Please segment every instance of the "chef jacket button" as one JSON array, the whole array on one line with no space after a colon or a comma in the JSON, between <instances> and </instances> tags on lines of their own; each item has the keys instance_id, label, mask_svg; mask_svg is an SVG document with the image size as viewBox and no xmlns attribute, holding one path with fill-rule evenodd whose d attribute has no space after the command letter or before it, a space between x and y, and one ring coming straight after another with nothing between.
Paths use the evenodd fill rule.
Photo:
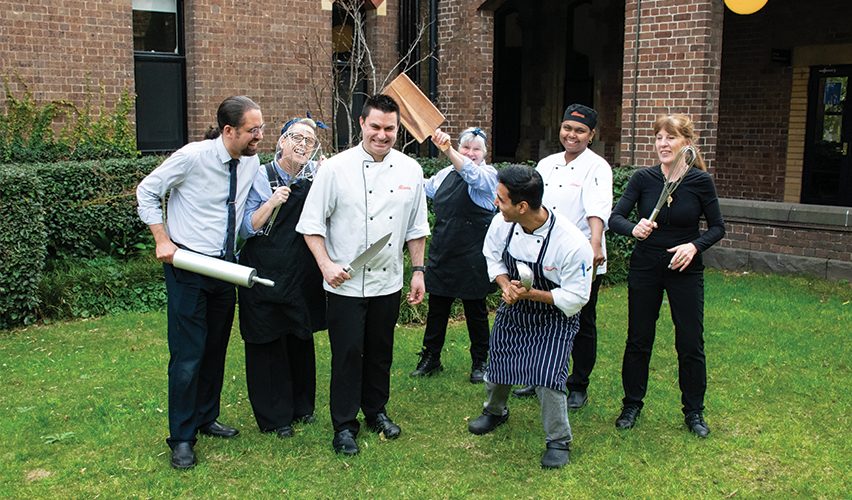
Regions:
<instances>
[{"instance_id":1,"label":"chef jacket button","mask_svg":"<svg viewBox=\"0 0 852 500\"><path fill-rule=\"evenodd\" d=\"M389 219L392 219L392 216L389 216Z\"/></svg>"},{"instance_id":2,"label":"chef jacket button","mask_svg":"<svg viewBox=\"0 0 852 500\"><path fill-rule=\"evenodd\" d=\"M393 193L393 191L391 188L390 192Z\"/></svg>"},{"instance_id":3,"label":"chef jacket button","mask_svg":"<svg viewBox=\"0 0 852 500\"><path fill-rule=\"evenodd\" d=\"M560 189L562 186L563 185L559 185Z\"/></svg>"},{"instance_id":4,"label":"chef jacket button","mask_svg":"<svg viewBox=\"0 0 852 500\"><path fill-rule=\"evenodd\" d=\"M371 272L371 269L369 268L366 270L369 272Z\"/></svg>"},{"instance_id":5,"label":"chef jacket button","mask_svg":"<svg viewBox=\"0 0 852 500\"><path fill-rule=\"evenodd\" d=\"M537 243L541 243L541 240L537 240Z\"/></svg>"},{"instance_id":6,"label":"chef jacket button","mask_svg":"<svg viewBox=\"0 0 852 500\"><path fill-rule=\"evenodd\" d=\"M381 269L384 271L386 271L386 268Z\"/></svg>"},{"instance_id":7,"label":"chef jacket button","mask_svg":"<svg viewBox=\"0 0 852 500\"><path fill-rule=\"evenodd\" d=\"M547 184L546 182L545 186L549 186L548 182Z\"/></svg>"},{"instance_id":8,"label":"chef jacket button","mask_svg":"<svg viewBox=\"0 0 852 500\"><path fill-rule=\"evenodd\" d=\"M371 215L370 220L373 220L373 218Z\"/></svg>"},{"instance_id":9,"label":"chef jacket button","mask_svg":"<svg viewBox=\"0 0 852 500\"><path fill-rule=\"evenodd\" d=\"M372 194L372 190L369 190L368 193L371 194Z\"/></svg>"}]
</instances>

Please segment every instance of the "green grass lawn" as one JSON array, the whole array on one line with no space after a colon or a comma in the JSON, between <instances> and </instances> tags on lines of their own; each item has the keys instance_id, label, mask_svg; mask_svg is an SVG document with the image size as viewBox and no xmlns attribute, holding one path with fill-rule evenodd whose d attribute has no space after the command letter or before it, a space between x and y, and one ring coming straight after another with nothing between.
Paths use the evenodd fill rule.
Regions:
<instances>
[{"instance_id":1,"label":"green grass lawn","mask_svg":"<svg viewBox=\"0 0 852 500\"><path fill-rule=\"evenodd\" d=\"M850 423L852 286L799 278L707 273L705 331L709 384L705 416L712 432L705 441L687 433L681 413L672 327L667 306L662 310L645 407L634 430L620 431L613 426L622 399L620 371L627 321L627 291L624 285L601 290L599 305L599 356L590 391L590 405L570 415L574 436L571 464L560 470L541 470L539 463L545 445L537 399L510 400L510 421L487 436L474 436L467 431L467 422L481 413L485 387L468 383L470 364L464 323L452 323L442 360L446 371L429 379L409 379L422 339L423 327L397 329L389 414L404 429L399 441L385 441L365 429L357 438L362 453L349 459L336 456L331 449L332 430L328 412L329 348L327 334L316 334L318 387L316 423L296 426L296 437L285 440L258 432L246 393L243 344L235 325L228 358L220 421L241 428L239 437L229 440L201 437L195 448L201 463L191 471L179 472L170 468L167 438L166 314L128 314L0 333L0 497L41 499L120 498L303 498L307 499L558 498L587 499L630 498L852 498Z\"/></svg>"}]
</instances>

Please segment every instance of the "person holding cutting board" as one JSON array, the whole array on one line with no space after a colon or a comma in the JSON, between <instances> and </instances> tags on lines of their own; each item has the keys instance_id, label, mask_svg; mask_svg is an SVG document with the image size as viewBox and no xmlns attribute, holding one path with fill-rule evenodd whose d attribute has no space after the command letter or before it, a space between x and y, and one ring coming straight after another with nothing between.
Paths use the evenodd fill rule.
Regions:
<instances>
[{"instance_id":1,"label":"person holding cutting board","mask_svg":"<svg viewBox=\"0 0 852 500\"><path fill-rule=\"evenodd\" d=\"M425 274L426 290L429 294L429 308L420 361L410 376L428 376L444 369L440 359L452 305L456 298L462 299L470 342L471 367L470 383L481 383L485 374L488 352L489 330L486 296L497 288L489 280L484 256L481 251L486 232L497 209L494 203L498 181L496 169L485 163L486 135L480 128L471 127L461 133L457 150L450 146L450 136L437 128L431 141L438 147L447 146L445 152L452 163L424 182L426 196L432 198L435 219Z\"/></svg>"}]
</instances>

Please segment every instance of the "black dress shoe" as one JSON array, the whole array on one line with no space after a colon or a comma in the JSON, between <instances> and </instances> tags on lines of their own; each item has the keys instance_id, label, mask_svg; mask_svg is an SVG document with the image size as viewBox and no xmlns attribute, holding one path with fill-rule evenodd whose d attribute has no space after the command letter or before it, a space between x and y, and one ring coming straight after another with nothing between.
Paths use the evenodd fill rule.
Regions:
<instances>
[{"instance_id":1,"label":"black dress shoe","mask_svg":"<svg viewBox=\"0 0 852 500\"><path fill-rule=\"evenodd\" d=\"M483 383L487 367L487 361L473 361L471 369L470 382L474 384Z\"/></svg>"},{"instance_id":2,"label":"black dress shoe","mask_svg":"<svg viewBox=\"0 0 852 500\"><path fill-rule=\"evenodd\" d=\"M315 422L315 417L311 414L307 414L309 415L305 415L298 417L294 418L293 423L305 424L309 424Z\"/></svg>"},{"instance_id":3,"label":"black dress shoe","mask_svg":"<svg viewBox=\"0 0 852 500\"><path fill-rule=\"evenodd\" d=\"M616 419L615 425L617 428L626 429L632 428L635 424L636 419L639 415L641 411L640 407L636 405L628 405L623 407L620 416Z\"/></svg>"},{"instance_id":4,"label":"black dress shoe","mask_svg":"<svg viewBox=\"0 0 852 500\"><path fill-rule=\"evenodd\" d=\"M567 443L552 442L548 442L546 446L546 451L541 461L542 468L549 469L555 469L564 466L570 462L570 447Z\"/></svg>"},{"instance_id":5,"label":"black dress shoe","mask_svg":"<svg viewBox=\"0 0 852 500\"><path fill-rule=\"evenodd\" d=\"M567 398L567 405L569 409L573 410L577 410L585 406L588 402L588 397L586 391L571 391Z\"/></svg>"},{"instance_id":6,"label":"black dress shoe","mask_svg":"<svg viewBox=\"0 0 852 500\"><path fill-rule=\"evenodd\" d=\"M537 386L533 385L529 385L512 391L515 396L521 398L535 396L536 394L535 390Z\"/></svg>"},{"instance_id":7,"label":"black dress shoe","mask_svg":"<svg viewBox=\"0 0 852 500\"><path fill-rule=\"evenodd\" d=\"M400 436L401 431L400 427L392 422L392 420L384 413L379 413L372 422L368 421L367 424L374 432L383 433L386 439L395 439Z\"/></svg>"},{"instance_id":8,"label":"black dress shoe","mask_svg":"<svg viewBox=\"0 0 852 500\"><path fill-rule=\"evenodd\" d=\"M705 439L709 434L710 430L703 418L702 412L698 411L693 411L685 416L685 422L690 431Z\"/></svg>"},{"instance_id":9,"label":"black dress shoe","mask_svg":"<svg viewBox=\"0 0 852 500\"><path fill-rule=\"evenodd\" d=\"M176 445L172 452L170 463L173 468L183 470L192 469L197 463L196 456L194 452L192 443L186 442L181 442Z\"/></svg>"},{"instance_id":10,"label":"black dress shoe","mask_svg":"<svg viewBox=\"0 0 852 500\"><path fill-rule=\"evenodd\" d=\"M294 436L295 434L290 426L283 426L273 430L272 432L276 433L279 438L289 438Z\"/></svg>"},{"instance_id":11,"label":"black dress shoe","mask_svg":"<svg viewBox=\"0 0 852 500\"><path fill-rule=\"evenodd\" d=\"M410 377L426 376L430 376L436 372L443 371L444 367L440 361L440 355L431 353L425 349L417 354L422 358L414 371L410 373Z\"/></svg>"},{"instance_id":12,"label":"black dress shoe","mask_svg":"<svg viewBox=\"0 0 852 500\"><path fill-rule=\"evenodd\" d=\"M508 409L506 409L505 414L501 416L497 416L490 413L485 410L483 412L479 417L469 423L469 431L476 435L481 435L490 432L507 421L509 414Z\"/></svg>"},{"instance_id":13,"label":"black dress shoe","mask_svg":"<svg viewBox=\"0 0 852 500\"><path fill-rule=\"evenodd\" d=\"M198 428L198 432L204 435L226 438L234 437L239 434L239 430L222 424L214 420L213 422L205 426Z\"/></svg>"},{"instance_id":14,"label":"black dress shoe","mask_svg":"<svg viewBox=\"0 0 852 500\"><path fill-rule=\"evenodd\" d=\"M356 455L359 451L358 447L355 440L356 435L349 429L336 432L332 443L335 452L350 456Z\"/></svg>"}]
</instances>

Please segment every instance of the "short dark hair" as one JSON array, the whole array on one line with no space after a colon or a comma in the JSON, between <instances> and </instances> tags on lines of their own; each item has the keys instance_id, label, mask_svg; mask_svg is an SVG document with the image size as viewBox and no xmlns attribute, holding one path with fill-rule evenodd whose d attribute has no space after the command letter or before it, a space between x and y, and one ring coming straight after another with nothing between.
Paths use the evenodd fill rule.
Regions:
<instances>
[{"instance_id":1,"label":"short dark hair","mask_svg":"<svg viewBox=\"0 0 852 500\"><path fill-rule=\"evenodd\" d=\"M383 94L377 94L367 98L362 108L361 114L361 118L365 120L373 109L376 109L384 113L397 113L397 119L399 122L399 116L400 108L397 102L390 96Z\"/></svg>"},{"instance_id":2,"label":"short dark hair","mask_svg":"<svg viewBox=\"0 0 852 500\"><path fill-rule=\"evenodd\" d=\"M238 128L243 125L245 113L251 110L259 110L260 108L256 103L246 96L230 96L221 103L217 111L217 119L219 131L223 131L225 126L229 125L235 128Z\"/></svg>"},{"instance_id":3,"label":"short dark hair","mask_svg":"<svg viewBox=\"0 0 852 500\"><path fill-rule=\"evenodd\" d=\"M544 188L544 184L541 175L533 168L529 166L517 164L512 164L498 171L498 181L505 186L509 194L509 198L514 205L518 204L522 201L526 201L532 210L537 210L541 207Z\"/></svg>"}]
</instances>

